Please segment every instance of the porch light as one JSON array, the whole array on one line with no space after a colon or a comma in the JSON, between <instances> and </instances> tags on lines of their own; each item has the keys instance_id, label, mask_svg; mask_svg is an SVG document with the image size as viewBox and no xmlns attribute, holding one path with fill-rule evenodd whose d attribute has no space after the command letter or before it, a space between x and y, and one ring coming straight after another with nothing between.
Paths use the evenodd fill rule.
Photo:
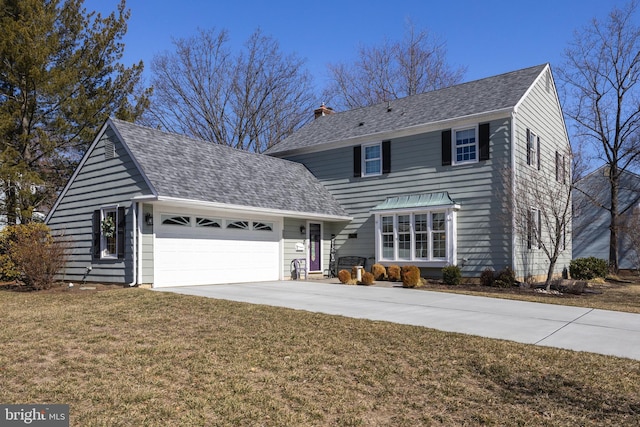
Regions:
<instances>
[{"instance_id":1,"label":"porch light","mask_svg":"<svg viewBox=\"0 0 640 427\"><path fill-rule=\"evenodd\" d=\"M145 221L146 225L152 226L153 224L153 215L150 213L146 213L145 216Z\"/></svg>"},{"instance_id":2,"label":"porch light","mask_svg":"<svg viewBox=\"0 0 640 427\"><path fill-rule=\"evenodd\" d=\"M303 225L301 225L300 228L300 233L301 235L305 235L306 233L306 227Z\"/></svg>"}]
</instances>

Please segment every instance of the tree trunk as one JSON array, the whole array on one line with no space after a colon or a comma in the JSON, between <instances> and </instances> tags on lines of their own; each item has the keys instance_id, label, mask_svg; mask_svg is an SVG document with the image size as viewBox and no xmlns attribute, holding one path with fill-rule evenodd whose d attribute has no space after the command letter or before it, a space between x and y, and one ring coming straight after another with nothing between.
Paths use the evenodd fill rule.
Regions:
<instances>
[{"instance_id":1,"label":"tree trunk","mask_svg":"<svg viewBox=\"0 0 640 427\"><path fill-rule=\"evenodd\" d=\"M618 207L619 181L619 175L616 164L611 166L609 179L610 179L611 196L610 223L609 262L609 266L610 272L614 273L614 274L618 272L619 265L618 252L618 223L619 225L618 216L619 218Z\"/></svg>"}]
</instances>

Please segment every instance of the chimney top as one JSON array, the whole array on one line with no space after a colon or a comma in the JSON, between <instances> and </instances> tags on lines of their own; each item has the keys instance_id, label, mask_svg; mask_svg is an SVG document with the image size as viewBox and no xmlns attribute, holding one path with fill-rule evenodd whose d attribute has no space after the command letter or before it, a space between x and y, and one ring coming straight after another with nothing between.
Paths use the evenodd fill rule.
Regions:
<instances>
[{"instance_id":1,"label":"chimney top","mask_svg":"<svg viewBox=\"0 0 640 427\"><path fill-rule=\"evenodd\" d=\"M319 108L314 110L314 119L316 119L320 117L332 114L334 114L334 112L332 108L328 107L325 106L324 101Z\"/></svg>"}]
</instances>

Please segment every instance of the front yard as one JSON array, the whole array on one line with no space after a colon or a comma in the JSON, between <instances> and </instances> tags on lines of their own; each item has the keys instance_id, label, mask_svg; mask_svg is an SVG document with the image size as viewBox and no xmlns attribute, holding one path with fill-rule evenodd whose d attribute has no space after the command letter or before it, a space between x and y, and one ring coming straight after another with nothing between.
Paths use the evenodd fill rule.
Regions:
<instances>
[{"instance_id":1,"label":"front yard","mask_svg":"<svg viewBox=\"0 0 640 427\"><path fill-rule=\"evenodd\" d=\"M70 403L71 426L257 425L407 425L599 425L637 425L640 418L640 365L637 361L454 334L415 327L135 289L117 289L100 292L75 290L43 293L0 292L2 310L0 336L0 403Z\"/></svg>"}]
</instances>

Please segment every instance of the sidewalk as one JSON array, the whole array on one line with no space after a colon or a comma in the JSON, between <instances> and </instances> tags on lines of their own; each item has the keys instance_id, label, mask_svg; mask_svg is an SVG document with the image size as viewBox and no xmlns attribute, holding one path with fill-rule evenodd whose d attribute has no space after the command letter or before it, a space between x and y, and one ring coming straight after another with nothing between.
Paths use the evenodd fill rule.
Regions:
<instances>
[{"instance_id":1,"label":"sidewalk","mask_svg":"<svg viewBox=\"0 0 640 427\"><path fill-rule=\"evenodd\" d=\"M161 288L157 290L258 304L262 304L344 316L422 326L445 331L456 332L531 344L604 354L640 360L640 314L635 314L569 306L565 306L400 288L332 285L320 282L307 281L280 281L257 283Z\"/></svg>"}]
</instances>

